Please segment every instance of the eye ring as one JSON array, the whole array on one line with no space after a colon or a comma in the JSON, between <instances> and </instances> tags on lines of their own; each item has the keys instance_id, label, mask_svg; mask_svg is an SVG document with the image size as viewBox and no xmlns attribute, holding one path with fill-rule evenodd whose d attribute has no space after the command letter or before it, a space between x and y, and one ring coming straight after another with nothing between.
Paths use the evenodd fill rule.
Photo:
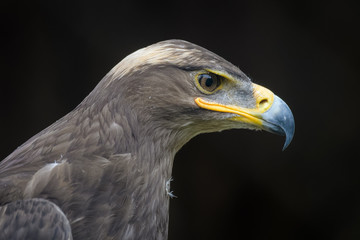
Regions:
<instances>
[{"instance_id":1,"label":"eye ring","mask_svg":"<svg viewBox=\"0 0 360 240\"><path fill-rule=\"evenodd\" d=\"M211 94L219 90L222 83L222 77L213 73L207 72L203 72L196 75L196 85L198 89L202 92L206 94Z\"/></svg>"}]
</instances>

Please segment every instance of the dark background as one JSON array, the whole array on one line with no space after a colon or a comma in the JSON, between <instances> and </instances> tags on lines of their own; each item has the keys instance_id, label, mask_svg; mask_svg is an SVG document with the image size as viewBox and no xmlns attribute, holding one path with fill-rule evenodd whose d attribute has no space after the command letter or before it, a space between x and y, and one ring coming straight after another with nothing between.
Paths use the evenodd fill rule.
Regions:
<instances>
[{"instance_id":1,"label":"dark background","mask_svg":"<svg viewBox=\"0 0 360 240\"><path fill-rule=\"evenodd\" d=\"M296 132L293 142L285 152L281 151L284 139L269 133L237 130L201 135L189 142L176 156L173 177L172 189L177 197L171 201L169 239L360 239L360 166L358 149L358 113L359 27L358 21L359 10L353 3L341 1L215 1L198 2L168 1L73 1L4 1L0 2L1 30L0 140L1 144L0 159L4 158L23 142L73 109L95 86L102 77L125 56L138 49L159 41L174 38L184 39L202 46L218 54L238 66L256 82L269 88L288 103L294 114L296 122Z\"/></svg>"}]
</instances>

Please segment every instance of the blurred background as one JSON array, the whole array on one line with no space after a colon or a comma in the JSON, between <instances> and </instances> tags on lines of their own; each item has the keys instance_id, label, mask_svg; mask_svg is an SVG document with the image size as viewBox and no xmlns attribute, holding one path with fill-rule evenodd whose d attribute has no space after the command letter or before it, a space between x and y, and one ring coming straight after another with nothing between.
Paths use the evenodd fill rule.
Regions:
<instances>
[{"instance_id":1,"label":"blurred background","mask_svg":"<svg viewBox=\"0 0 360 240\"><path fill-rule=\"evenodd\" d=\"M197 136L178 152L174 164L172 188L177 198L171 199L169 239L360 239L360 178L358 110L359 54L359 9L353 3L344 1L229 1L225 0L196 2L170 1L8 1L0 2L1 45L0 126L1 160L29 138L75 108L107 72L124 57L138 49L159 41L174 38L187 40L211 50L236 65L255 82L269 88L288 103L293 112L296 122L296 132L293 141L285 152L281 151L284 138L267 133L242 130L233 130Z\"/></svg>"}]
</instances>

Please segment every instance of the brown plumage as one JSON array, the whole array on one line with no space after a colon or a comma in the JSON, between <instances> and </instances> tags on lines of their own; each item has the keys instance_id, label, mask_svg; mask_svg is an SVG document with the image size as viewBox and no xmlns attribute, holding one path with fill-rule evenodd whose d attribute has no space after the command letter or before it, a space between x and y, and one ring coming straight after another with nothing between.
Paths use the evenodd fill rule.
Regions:
<instances>
[{"instance_id":1,"label":"brown plumage","mask_svg":"<svg viewBox=\"0 0 360 240\"><path fill-rule=\"evenodd\" d=\"M286 144L289 144L294 133L294 122L290 111L286 104L268 90L254 84L237 68L222 58L207 50L185 41L177 40L168 40L139 50L125 58L106 75L89 95L73 111L30 139L11 154L0 163L0 232L8 239L21 239L15 233L20 226L27 239L37 236L60 236L55 239L167 239L169 192L167 183L171 177L174 155L184 144L197 134L233 128L263 129L287 135ZM29 219L34 216L27 211L35 204L39 213L36 218L43 218L47 221L39 221L30 226ZM15 221L16 217L24 219L22 223ZM47 235L41 235L35 230L46 232ZM71 232L68 226L70 222Z\"/></svg>"}]
</instances>

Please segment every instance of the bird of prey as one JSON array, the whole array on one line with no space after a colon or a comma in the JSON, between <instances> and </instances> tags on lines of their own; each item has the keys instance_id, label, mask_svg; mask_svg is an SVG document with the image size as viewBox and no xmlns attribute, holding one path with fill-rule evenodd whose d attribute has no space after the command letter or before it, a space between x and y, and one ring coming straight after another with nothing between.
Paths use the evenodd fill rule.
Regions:
<instances>
[{"instance_id":1,"label":"bird of prey","mask_svg":"<svg viewBox=\"0 0 360 240\"><path fill-rule=\"evenodd\" d=\"M143 48L129 55L114 67L99 83L95 88L75 109L24 143L0 163L0 239L167 239L169 200L171 193L169 186L175 154L185 143L198 134L234 128L259 129L281 134L286 136L284 148L291 142L295 128L293 116L288 106L282 100L269 90L253 83L242 71L221 57L201 47L183 40L167 40Z\"/></svg>"}]
</instances>

